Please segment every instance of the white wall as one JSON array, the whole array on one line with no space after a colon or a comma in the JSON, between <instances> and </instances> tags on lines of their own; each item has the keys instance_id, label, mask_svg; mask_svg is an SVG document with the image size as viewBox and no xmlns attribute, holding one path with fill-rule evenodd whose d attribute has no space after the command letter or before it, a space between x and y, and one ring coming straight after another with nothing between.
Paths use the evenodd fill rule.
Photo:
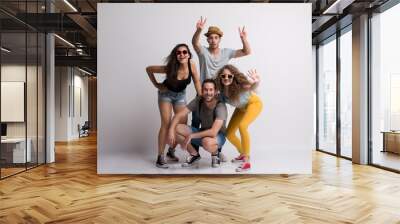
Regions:
<instances>
[{"instance_id":1,"label":"white wall","mask_svg":"<svg viewBox=\"0 0 400 224\"><path fill-rule=\"evenodd\" d=\"M238 26L246 26L249 41L253 51L251 56L230 61L244 71L256 67L263 79L258 92L264 103L263 112L251 126L252 146L251 156L253 163L252 173L311 173L311 151L315 146L313 119L314 115L313 100L315 85L311 59L312 55L311 38L311 4L98 4L98 168L99 173L234 173L234 168L213 170L203 169L195 171L171 168L166 171L154 168L157 148L157 133L160 123L156 92L145 72L145 66L153 64L162 64L163 60L177 43L190 43L197 21L202 15L208 18L206 26L217 25L224 31L221 46L238 49L242 47L238 33ZM230 159L238 153L228 142L224 147L224 151ZM188 88L188 101L194 96L194 88L192 84ZM201 44L207 43L202 33Z\"/></svg>"},{"instance_id":2,"label":"white wall","mask_svg":"<svg viewBox=\"0 0 400 224\"><path fill-rule=\"evenodd\" d=\"M72 124L72 130L71 130L73 138L75 138L79 137L79 133L77 128L78 124L83 125L85 121L88 121L88 77L86 76L82 76L82 73L77 70L75 70L74 81L73 86L74 84L74 92L75 96L73 96L74 100L75 100L73 109L76 113L73 113L73 119L71 120ZM80 112L79 107L81 107L81 111Z\"/></svg>"},{"instance_id":3,"label":"white wall","mask_svg":"<svg viewBox=\"0 0 400 224\"><path fill-rule=\"evenodd\" d=\"M68 118L69 114L68 110L69 106L68 99L69 101L68 88L69 82L68 67L56 67L55 70L55 141L68 141Z\"/></svg>"},{"instance_id":4,"label":"white wall","mask_svg":"<svg viewBox=\"0 0 400 224\"><path fill-rule=\"evenodd\" d=\"M88 77L82 75L84 74L75 68L69 67L56 67L55 96L55 120L56 125L55 130L55 141L67 141L79 138L77 128L78 124L83 125L84 121L88 120ZM75 97L78 93L79 88L81 92L82 117L74 104L79 104L77 97Z\"/></svg>"}]
</instances>

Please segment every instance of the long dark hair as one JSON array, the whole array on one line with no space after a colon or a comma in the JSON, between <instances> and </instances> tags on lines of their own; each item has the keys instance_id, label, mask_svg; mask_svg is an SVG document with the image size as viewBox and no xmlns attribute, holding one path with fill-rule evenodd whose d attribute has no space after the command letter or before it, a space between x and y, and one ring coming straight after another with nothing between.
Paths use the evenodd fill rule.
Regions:
<instances>
[{"instance_id":1,"label":"long dark hair","mask_svg":"<svg viewBox=\"0 0 400 224\"><path fill-rule=\"evenodd\" d=\"M177 74L180 64L177 59L177 55L176 53L177 49L181 47L185 47L187 49L189 56L189 61L192 57L192 54L187 44L181 43L182 44L177 44L172 50L168 57L165 59L166 63L166 71L167 79L169 79L171 81L176 81L177 79Z\"/></svg>"},{"instance_id":2,"label":"long dark hair","mask_svg":"<svg viewBox=\"0 0 400 224\"><path fill-rule=\"evenodd\" d=\"M235 101L239 100L239 97L241 93L247 91L247 89L243 88L243 85L251 84L243 73L239 71L239 69L234 66L230 64L228 64L224 66L217 72L216 80L217 88L222 92L220 93L224 93L225 88L229 88L228 95L225 97L227 97L231 100ZM234 76L232 82L229 86L225 86L223 85L221 75L225 69L229 70L233 75Z\"/></svg>"}]
</instances>

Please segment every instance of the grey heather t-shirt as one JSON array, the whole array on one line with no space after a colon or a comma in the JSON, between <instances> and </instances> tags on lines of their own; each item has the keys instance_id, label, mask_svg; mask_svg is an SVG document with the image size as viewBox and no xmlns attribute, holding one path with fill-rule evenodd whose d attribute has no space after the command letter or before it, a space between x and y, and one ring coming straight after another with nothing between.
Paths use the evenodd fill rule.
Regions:
<instances>
[{"instance_id":1,"label":"grey heather t-shirt","mask_svg":"<svg viewBox=\"0 0 400 224\"><path fill-rule=\"evenodd\" d=\"M217 59L213 57L205 46L201 46L201 48L199 54L198 53L200 68L200 78L202 83L205 79L211 78L213 79L218 71L220 69L227 64L228 64L229 60L233 58L234 56L236 51L233 49L228 48L224 48L220 49L220 54Z\"/></svg>"},{"instance_id":2,"label":"grey heather t-shirt","mask_svg":"<svg viewBox=\"0 0 400 224\"><path fill-rule=\"evenodd\" d=\"M226 130L226 122L228 113L227 112L227 108L224 102L218 102L215 109L209 109L203 101L202 104L200 108L199 118L200 118L201 129L205 130L206 129L210 129L212 126L214 122L214 117L219 120L223 120L223 125L219 131L225 134ZM194 111L198 111L201 97L197 97L191 101L187 106L188 109L193 112Z\"/></svg>"}]
</instances>

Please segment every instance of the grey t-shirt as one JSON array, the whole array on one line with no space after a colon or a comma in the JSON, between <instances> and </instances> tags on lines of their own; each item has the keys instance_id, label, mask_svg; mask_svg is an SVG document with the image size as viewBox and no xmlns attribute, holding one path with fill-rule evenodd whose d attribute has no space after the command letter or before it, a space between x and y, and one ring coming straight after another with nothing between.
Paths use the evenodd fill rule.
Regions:
<instances>
[{"instance_id":1,"label":"grey t-shirt","mask_svg":"<svg viewBox=\"0 0 400 224\"><path fill-rule=\"evenodd\" d=\"M200 108L199 115L201 127L202 130L210 129L212 126L214 122L214 118L219 120L223 120L223 124L220 130L220 132L224 133L224 135L226 131L227 109L226 104L222 102L218 102L215 109L209 109L203 101L202 104ZM198 111L201 97L197 97L191 101L187 106L187 108L191 111Z\"/></svg>"},{"instance_id":2,"label":"grey t-shirt","mask_svg":"<svg viewBox=\"0 0 400 224\"><path fill-rule=\"evenodd\" d=\"M202 83L205 79L211 78L213 79L218 71L220 69L227 64L228 64L229 60L234 57L236 51L233 49L228 48L224 48L220 49L220 54L218 58L213 57L205 46L201 46L201 48L199 54L198 53L200 68L200 78Z\"/></svg>"}]
</instances>

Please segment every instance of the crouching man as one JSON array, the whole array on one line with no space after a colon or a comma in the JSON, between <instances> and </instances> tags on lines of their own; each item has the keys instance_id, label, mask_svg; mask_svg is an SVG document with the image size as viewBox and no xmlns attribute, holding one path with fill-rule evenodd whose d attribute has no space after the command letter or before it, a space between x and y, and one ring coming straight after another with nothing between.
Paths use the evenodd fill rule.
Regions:
<instances>
[{"instance_id":1,"label":"crouching man","mask_svg":"<svg viewBox=\"0 0 400 224\"><path fill-rule=\"evenodd\" d=\"M220 163L218 153L218 148L222 148L222 147L226 140L225 136L227 115L227 109L225 103L219 101L217 95L216 84L213 79L205 79L202 85L202 97L197 97L193 100L182 110L173 117L168 133L168 140L170 145L172 145L176 142L181 145L182 148L188 151L189 155L185 162L182 166L187 167L191 166L201 159L200 154L192 145L197 146L201 146L212 155L212 167L218 167ZM200 128L191 127L185 124L178 124L182 117L186 116L190 113L195 111L198 112L200 120Z\"/></svg>"}]
</instances>

